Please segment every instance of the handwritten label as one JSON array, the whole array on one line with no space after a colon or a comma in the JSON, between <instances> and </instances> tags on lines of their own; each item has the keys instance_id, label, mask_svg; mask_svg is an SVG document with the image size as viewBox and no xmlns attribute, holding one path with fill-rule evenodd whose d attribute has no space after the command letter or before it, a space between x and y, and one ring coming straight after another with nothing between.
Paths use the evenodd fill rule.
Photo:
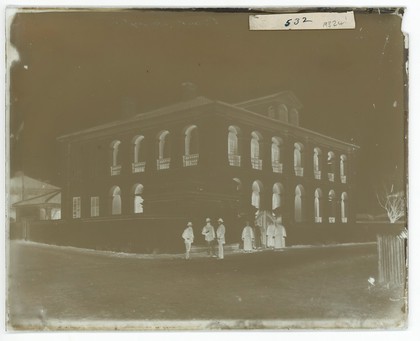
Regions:
<instances>
[{"instance_id":1,"label":"handwritten label","mask_svg":"<svg viewBox=\"0 0 420 341\"><path fill-rule=\"evenodd\" d=\"M348 12L302 13L279 14L257 15L251 15L249 18L249 22L250 30L306 30L329 29L354 29L355 25L354 14L352 10Z\"/></svg>"}]
</instances>

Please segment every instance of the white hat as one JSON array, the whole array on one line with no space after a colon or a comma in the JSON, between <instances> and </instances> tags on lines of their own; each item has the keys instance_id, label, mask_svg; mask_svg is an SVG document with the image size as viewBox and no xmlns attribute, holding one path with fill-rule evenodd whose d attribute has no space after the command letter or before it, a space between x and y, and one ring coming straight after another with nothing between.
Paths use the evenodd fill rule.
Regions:
<instances>
[{"instance_id":1,"label":"white hat","mask_svg":"<svg viewBox=\"0 0 420 341\"><path fill-rule=\"evenodd\" d=\"M219 222L223 223L224 222L222 218L219 218L218 221Z\"/></svg>"},{"instance_id":2,"label":"white hat","mask_svg":"<svg viewBox=\"0 0 420 341\"><path fill-rule=\"evenodd\" d=\"M206 222L210 222L212 220L210 218L206 218Z\"/></svg>"},{"instance_id":3,"label":"white hat","mask_svg":"<svg viewBox=\"0 0 420 341\"><path fill-rule=\"evenodd\" d=\"M192 226L192 222L188 222L187 226Z\"/></svg>"}]
</instances>

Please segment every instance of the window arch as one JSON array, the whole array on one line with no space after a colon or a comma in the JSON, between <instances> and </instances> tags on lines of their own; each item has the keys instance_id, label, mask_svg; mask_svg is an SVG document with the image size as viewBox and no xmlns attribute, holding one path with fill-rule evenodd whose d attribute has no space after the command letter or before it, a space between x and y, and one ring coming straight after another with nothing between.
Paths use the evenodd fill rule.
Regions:
<instances>
[{"instance_id":1,"label":"window arch","mask_svg":"<svg viewBox=\"0 0 420 341\"><path fill-rule=\"evenodd\" d=\"M110 191L110 202L111 214L114 215L120 215L122 211L121 192L120 187L118 186L113 186Z\"/></svg>"},{"instance_id":2,"label":"window arch","mask_svg":"<svg viewBox=\"0 0 420 341\"><path fill-rule=\"evenodd\" d=\"M294 167L296 176L303 176L303 144L298 142L294 144Z\"/></svg>"},{"instance_id":3,"label":"window arch","mask_svg":"<svg viewBox=\"0 0 420 341\"><path fill-rule=\"evenodd\" d=\"M138 135L133 138L133 156L132 171L133 173L144 172L145 170L145 164L144 157L142 151L142 141L144 140L144 136L142 135Z\"/></svg>"},{"instance_id":4,"label":"window arch","mask_svg":"<svg viewBox=\"0 0 420 341\"><path fill-rule=\"evenodd\" d=\"M305 209L304 204L304 200L305 192L303 186L299 184L299 185L296 186L295 191L295 221L298 222L303 222L304 220L304 215L305 211L303 210Z\"/></svg>"},{"instance_id":5,"label":"window arch","mask_svg":"<svg viewBox=\"0 0 420 341\"><path fill-rule=\"evenodd\" d=\"M260 194L263 190L263 186L261 182L262 181L257 180L253 182L252 187L252 192L251 203L255 208L260 209L261 200L260 199Z\"/></svg>"},{"instance_id":6,"label":"window arch","mask_svg":"<svg viewBox=\"0 0 420 341\"><path fill-rule=\"evenodd\" d=\"M328 177L329 181L334 181L335 167L335 153L329 150L328 155L327 161L328 165Z\"/></svg>"},{"instance_id":7,"label":"window arch","mask_svg":"<svg viewBox=\"0 0 420 341\"><path fill-rule=\"evenodd\" d=\"M346 155L341 155L340 158L340 176L342 184L347 182L347 159Z\"/></svg>"},{"instance_id":8,"label":"window arch","mask_svg":"<svg viewBox=\"0 0 420 341\"><path fill-rule=\"evenodd\" d=\"M260 144L262 140L262 136L259 132L255 131L254 130L251 134L251 160L252 168L255 169L261 170L262 168L262 160L260 154Z\"/></svg>"},{"instance_id":9,"label":"window arch","mask_svg":"<svg viewBox=\"0 0 420 341\"><path fill-rule=\"evenodd\" d=\"M170 146L169 139L170 135L169 131L166 130L161 132L158 135L158 142L157 140L158 148L158 152L157 169L160 170L164 169L168 169L170 165Z\"/></svg>"},{"instance_id":10,"label":"window arch","mask_svg":"<svg viewBox=\"0 0 420 341\"><path fill-rule=\"evenodd\" d=\"M144 212L143 207L144 200L142 196L144 188L145 187L141 184L135 184L133 187L132 192L133 190L133 202L134 206L133 209L134 213L142 213Z\"/></svg>"},{"instance_id":11,"label":"window arch","mask_svg":"<svg viewBox=\"0 0 420 341\"><path fill-rule=\"evenodd\" d=\"M335 191L330 189L328 197L329 205L329 222L331 223L335 223L336 211L336 198Z\"/></svg>"},{"instance_id":12,"label":"window arch","mask_svg":"<svg viewBox=\"0 0 420 341\"><path fill-rule=\"evenodd\" d=\"M282 206L283 201L284 189L283 185L280 183L275 183L273 186L272 205L272 209L273 211L278 208L281 208Z\"/></svg>"},{"instance_id":13,"label":"window arch","mask_svg":"<svg viewBox=\"0 0 420 341\"><path fill-rule=\"evenodd\" d=\"M278 116L280 121L287 123L289 122L288 115L288 109L286 105L284 104L280 104L278 107Z\"/></svg>"},{"instance_id":14,"label":"window arch","mask_svg":"<svg viewBox=\"0 0 420 341\"><path fill-rule=\"evenodd\" d=\"M314 213L315 223L321 223L322 221L322 190L319 188L318 187L315 191L314 206Z\"/></svg>"},{"instance_id":15,"label":"window arch","mask_svg":"<svg viewBox=\"0 0 420 341\"><path fill-rule=\"evenodd\" d=\"M283 142L281 138L276 136L272 138L271 155L272 166L273 172L278 173L282 173L283 169L282 158L282 148Z\"/></svg>"},{"instance_id":16,"label":"window arch","mask_svg":"<svg viewBox=\"0 0 420 341\"><path fill-rule=\"evenodd\" d=\"M316 147L315 149L314 147L314 155L313 159L314 175L315 179L321 179L321 165L322 153L320 149L321 148Z\"/></svg>"},{"instance_id":17,"label":"window arch","mask_svg":"<svg viewBox=\"0 0 420 341\"><path fill-rule=\"evenodd\" d=\"M189 125L185 130L185 144L183 161L184 167L191 166L195 166L198 164L199 152L198 129L196 125Z\"/></svg>"},{"instance_id":18,"label":"window arch","mask_svg":"<svg viewBox=\"0 0 420 341\"><path fill-rule=\"evenodd\" d=\"M241 159L239 146L239 142L240 130L238 127L234 126L229 126L228 131L228 153L229 165L232 166L240 166L241 164Z\"/></svg>"},{"instance_id":19,"label":"window arch","mask_svg":"<svg viewBox=\"0 0 420 341\"><path fill-rule=\"evenodd\" d=\"M348 219L347 214L348 216L348 196L346 192L343 192L341 196L341 217L341 222L343 223L347 223Z\"/></svg>"},{"instance_id":20,"label":"window arch","mask_svg":"<svg viewBox=\"0 0 420 341\"><path fill-rule=\"evenodd\" d=\"M114 140L111 144L110 146L111 150L111 175L119 175L121 171L121 168L119 156L119 152L121 141L117 140Z\"/></svg>"}]
</instances>

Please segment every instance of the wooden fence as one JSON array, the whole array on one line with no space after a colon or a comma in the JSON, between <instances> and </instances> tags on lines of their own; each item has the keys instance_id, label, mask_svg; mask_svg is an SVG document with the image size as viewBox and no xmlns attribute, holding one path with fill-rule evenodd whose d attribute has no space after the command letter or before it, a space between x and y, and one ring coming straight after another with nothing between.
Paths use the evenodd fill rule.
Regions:
<instances>
[{"instance_id":1,"label":"wooden fence","mask_svg":"<svg viewBox=\"0 0 420 341\"><path fill-rule=\"evenodd\" d=\"M380 284L391 286L398 286L405 285L407 281L407 229L400 230L398 231L377 233L378 264L378 280Z\"/></svg>"}]
</instances>

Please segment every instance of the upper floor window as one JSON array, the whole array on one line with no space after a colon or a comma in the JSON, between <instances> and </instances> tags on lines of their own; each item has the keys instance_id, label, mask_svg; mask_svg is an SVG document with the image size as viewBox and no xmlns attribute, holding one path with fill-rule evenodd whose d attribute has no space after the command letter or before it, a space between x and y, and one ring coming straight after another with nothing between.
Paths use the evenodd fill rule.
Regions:
<instances>
[{"instance_id":1,"label":"upper floor window","mask_svg":"<svg viewBox=\"0 0 420 341\"><path fill-rule=\"evenodd\" d=\"M275 106L269 106L268 109L268 115L269 117L274 119L275 117L276 119L276 111L274 107Z\"/></svg>"},{"instance_id":2,"label":"upper floor window","mask_svg":"<svg viewBox=\"0 0 420 341\"><path fill-rule=\"evenodd\" d=\"M119 150L121 142L122 141L116 140L115 140L110 144L111 150L111 165L110 172L111 170L111 175L119 175L121 172L121 166L119 158Z\"/></svg>"},{"instance_id":3,"label":"upper floor window","mask_svg":"<svg viewBox=\"0 0 420 341\"><path fill-rule=\"evenodd\" d=\"M288 109L286 105L284 104L280 104L278 107L278 116L280 121L287 123L289 122L288 113Z\"/></svg>"},{"instance_id":4,"label":"upper floor window","mask_svg":"<svg viewBox=\"0 0 420 341\"><path fill-rule=\"evenodd\" d=\"M120 215L122 211L121 192L121 190L119 186L113 186L110 191L110 202L111 214L114 215Z\"/></svg>"},{"instance_id":5,"label":"upper floor window","mask_svg":"<svg viewBox=\"0 0 420 341\"><path fill-rule=\"evenodd\" d=\"M170 154L169 132L169 131L166 130L161 132L158 134L158 140L157 142L158 146L158 150L157 169L160 170L165 169L169 169L171 160L170 155Z\"/></svg>"},{"instance_id":6,"label":"upper floor window","mask_svg":"<svg viewBox=\"0 0 420 341\"><path fill-rule=\"evenodd\" d=\"M228 131L228 151L229 165L232 166L240 166L241 164L241 159L239 147L239 142L240 130L238 127L234 126L229 126Z\"/></svg>"},{"instance_id":7,"label":"upper floor window","mask_svg":"<svg viewBox=\"0 0 420 341\"><path fill-rule=\"evenodd\" d=\"M144 187L140 184L135 184L133 187L133 194L134 198L133 202L134 206L134 213L142 213L144 212L143 207L144 200L142 196Z\"/></svg>"},{"instance_id":8,"label":"upper floor window","mask_svg":"<svg viewBox=\"0 0 420 341\"><path fill-rule=\"evenodd\" d=\"M144 136L140 135L136 136L133 140L133 155L132 172L135 173L144 172L145 170L145 165L146 163L144 158L142 144L143 144Z\"/></svg>"},{"instance_id":9,"label":"upper floor window","mask_svg":"<svg viewBox=\"0 0 420 341\"><path fill-rule=\"evenodd\" d=\"M341 182L343 183L347 183L347 159L346 155L341 155L340 158L340 174Z\"/></svg>"},{"instance_id":10,"label":"upper floor window","mask_svg":"<svg viewBox=\"0 0 420 341\"><path fill-rule=\"evenodd\" d=\"M334 152L330 151L328 153L327 165L328 163L328 180L334 182L335 172L335 156Z\"/></svg>"},{"instance_id":11,"label":"upper floor window","mask_svg":"<svg viewBox=\"0 0 420 341\"><path fill-rule=\"evenodd\" d=\"M257 180L253 182L252 187L252 191L251 202L252 206L253 206L258 209L260 208L260 193L262 192L263 188L261 181Z\"/></svg>"},{"instance_id":12,"label":"upper floor window","mask_svg":"<svg viewBox=\"0 0 420 341\"><path fill-rule=\"evenodd\" d=\"M303 176L303 145L300 143L298 142L294 144L294 167L296 176Z\"/></svg>"},{"instance_id":13,"label":"upper floor window","mask_svg":"<svg viewBox=\"0 0 420 341\"><path fill-rule=\"evenodd\" d=\"M278 173L282 173L283 169L282 158L282 144L283 146L282 139L279 137L273 137L272 139L271 154L272 166L273 172Z\"/></svg>"},{"instance_id":14,"label":"upper floor window","mask_svg":"<svg viewBox=\"0 0 420 341\"><path fill-rule=\"evenodd\" d=\"M322 154L320 149L319 148L315 148L314 151L313 163L314 169L314 175L315 179L321 179L321 160Z\"/></svg>"},{"instance_id":15,"label":"upper floor window","mask_svg":"<svg viewBox=\"0 0 420 341\"><path fill-rule=\"evenodd\" d=\"M321 189L317 188L315 192L314 205L314 213L315 223L321 223L322 221L322 213L321 215L322 210L321 206L322 200L322 193Z\"/></svg>"},{"instance_id":16,"label":"upper floor window","mask_svg":"<svg viewBox=\"0 0 420 341\"><path fill-rule=\"evenodd\" d=\"M191 166L195 166L198 164L199 154L199 150L198 131L197 126L191 125L185 129L185 149L183 159L183 163L184 167Z\"/></svg>"},{"instance_id":17,"label":"upper floor window","mask_svg":"<svg viewBox=\"0 0 420 341\"><path fill-rule=\"evenodd\" d=\"M255 131L251 133L251 158L252 168L255 169L261 170L262 168L262 160L260 157L260 142L262 139L261 133Z\"/></svg>"},{"instance_id":18,"label":"upper floor window","mask_svg":"<svg viewBox=\"0 0 420 341\"><path fill-rule=\"evenodd\" d=\"M292 109L289 114L289 123L296 126L299 126L299 111L298 113L297 109Z\"/></svg>"}]
</instances>

